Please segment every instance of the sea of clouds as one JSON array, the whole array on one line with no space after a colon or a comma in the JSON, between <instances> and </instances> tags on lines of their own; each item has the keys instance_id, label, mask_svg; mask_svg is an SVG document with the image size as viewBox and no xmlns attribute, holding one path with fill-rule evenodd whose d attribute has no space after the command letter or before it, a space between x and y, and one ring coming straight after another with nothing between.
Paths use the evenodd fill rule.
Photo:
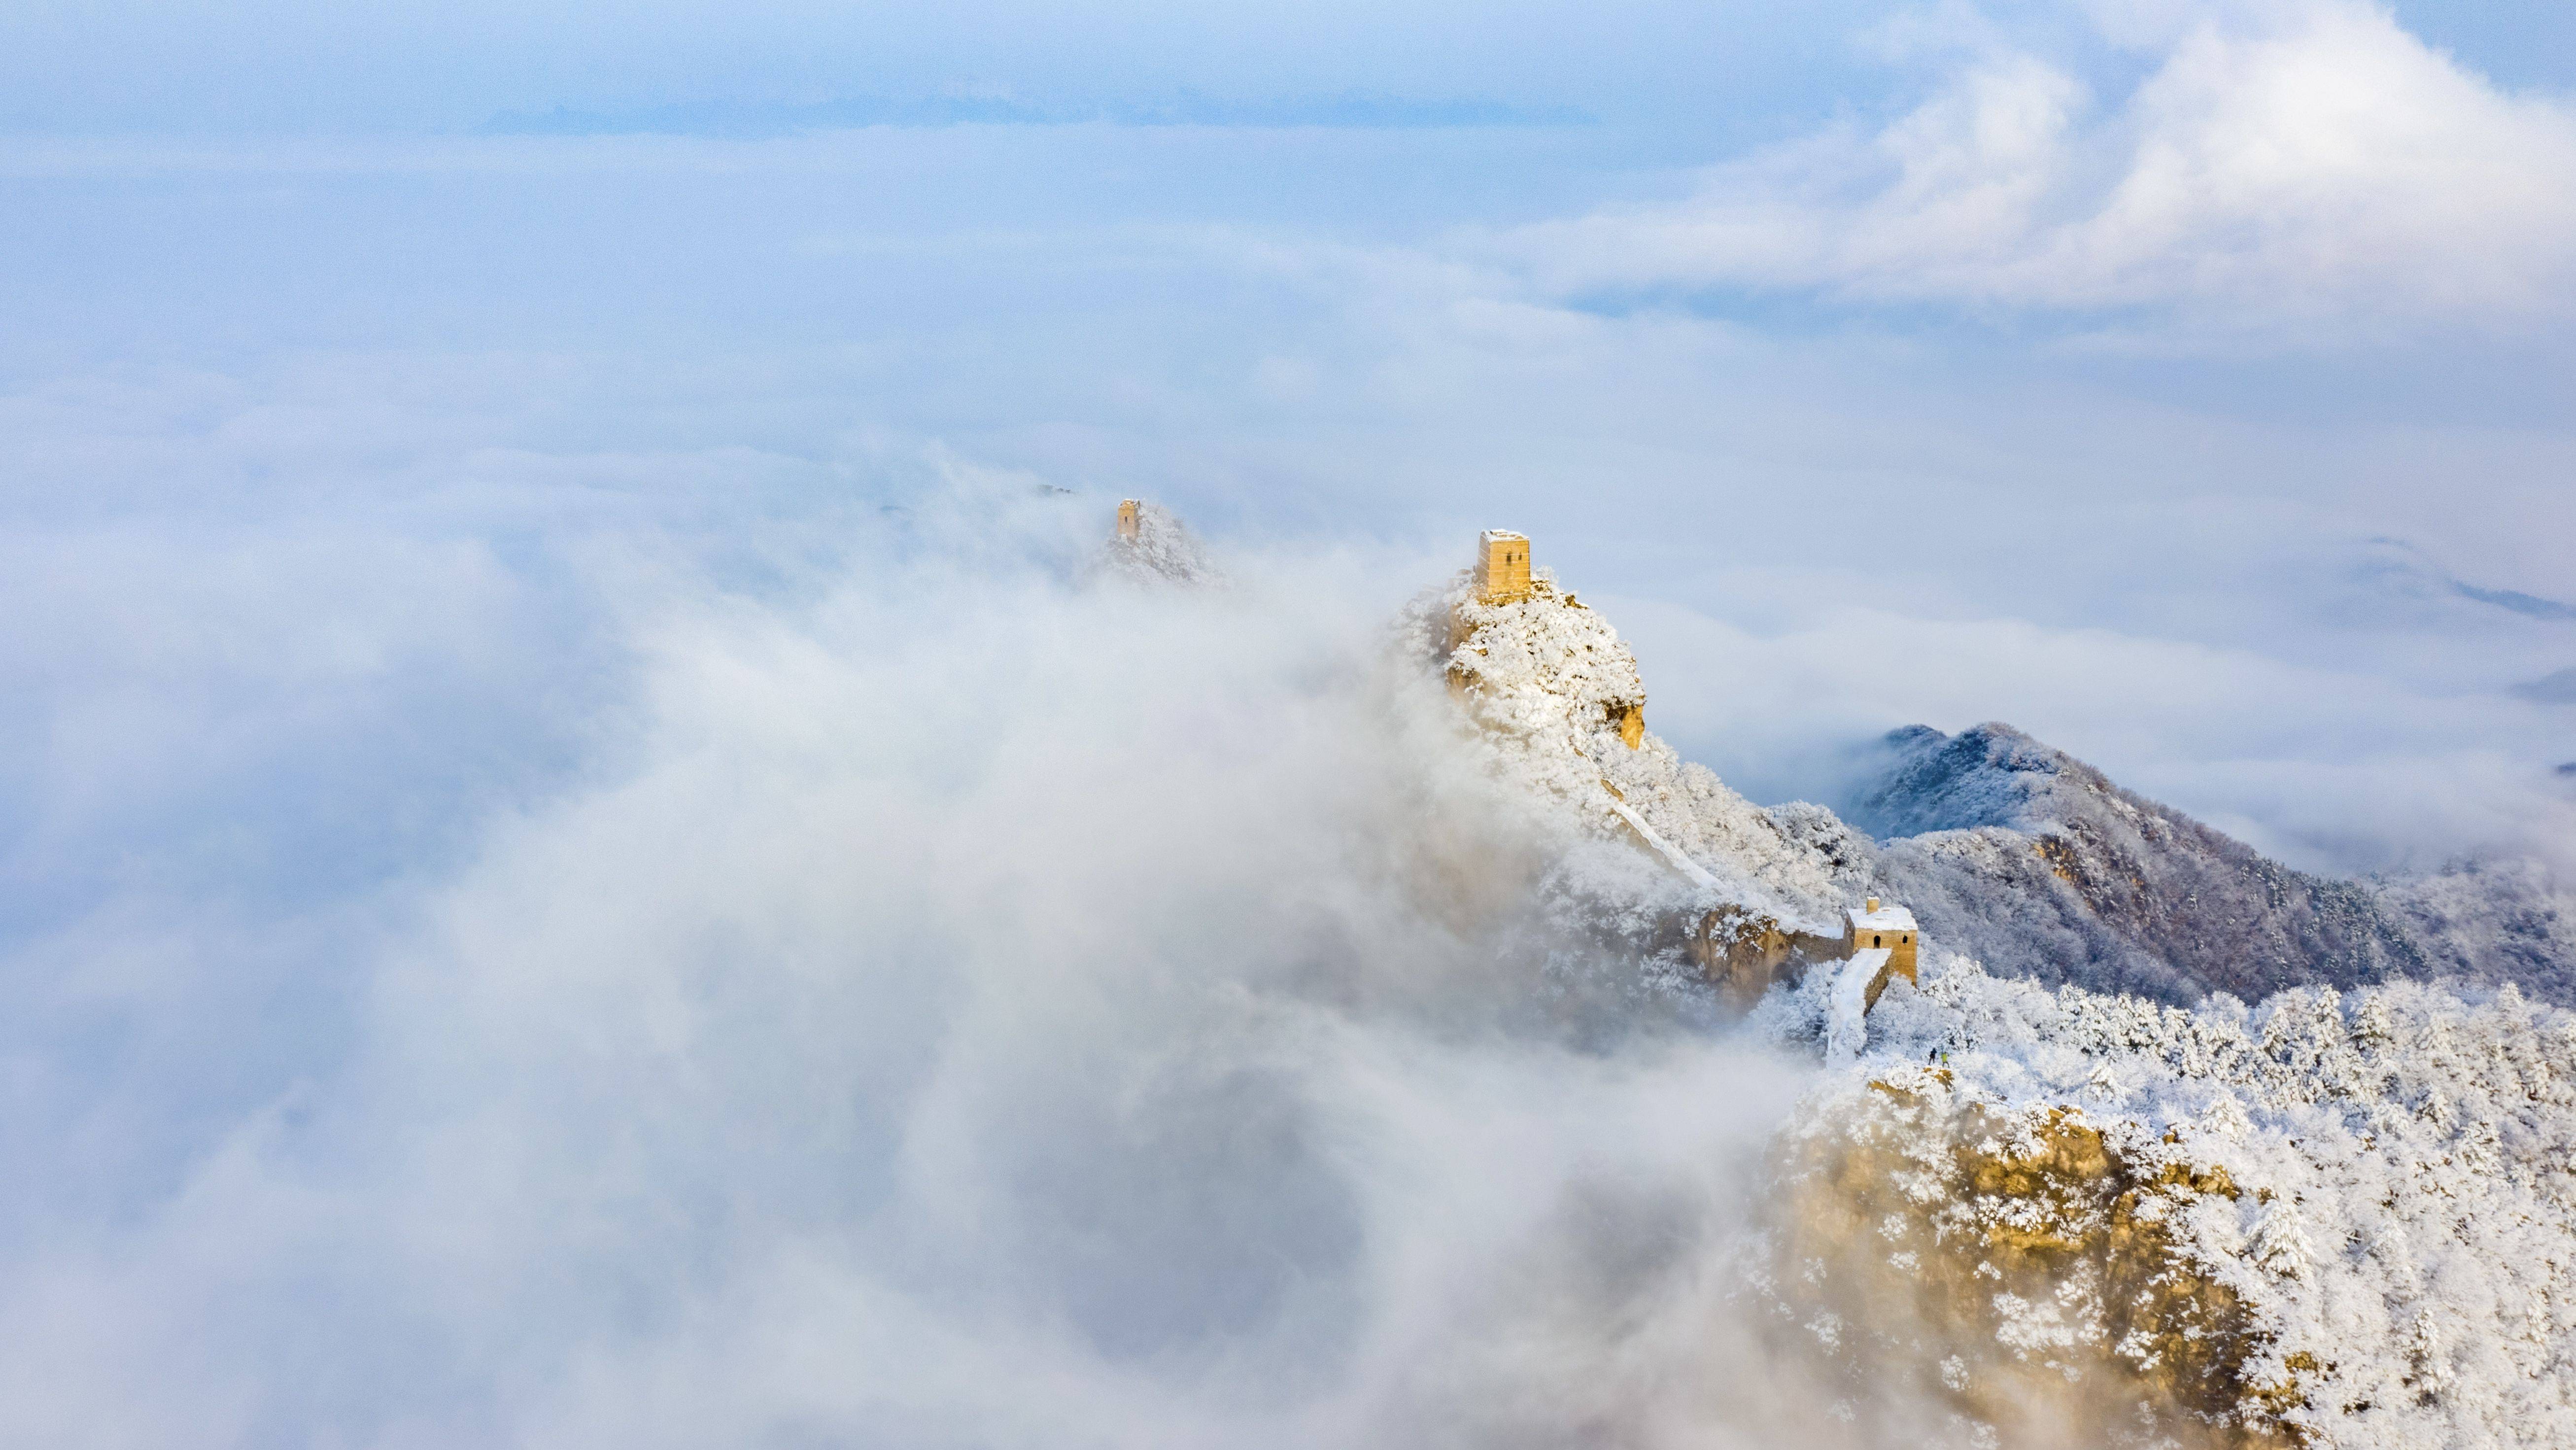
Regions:
<instances>
[{"instance_id":1,"label":"sea of clouds","mask_svg":"<svg viewBox=\"0 0 2576 1450\"><path fill-rule=\"evenodd\" d=\"M47 1171L17 1181L0 1256L8 1439L82 1444L1393 1444L1768 1434L1818 1411L1771 1377L1705 1374L1711 1354L1749 1355L1723 1275L1762 1143L1804 1069L1694 1027L1675 1004L1598 999L1581 965L1517 949L1532 820L1473 769L1433 683L1387 670L1367 576L1348 562L1243 557L1232 588L1192 594L1091 574L1097 506L987 478L936 489L850 534L828 564L783 560L755 586L630 552L585 578L625 667L561 698L582 764L474 818L445 861L356 892L278 892L232 905L229 937L205 938L241 875L144 887L21 946L10 1040L13 1151ZM280 749L328 753L326 725L269 719Z\"/></svg>"}]
</instances>

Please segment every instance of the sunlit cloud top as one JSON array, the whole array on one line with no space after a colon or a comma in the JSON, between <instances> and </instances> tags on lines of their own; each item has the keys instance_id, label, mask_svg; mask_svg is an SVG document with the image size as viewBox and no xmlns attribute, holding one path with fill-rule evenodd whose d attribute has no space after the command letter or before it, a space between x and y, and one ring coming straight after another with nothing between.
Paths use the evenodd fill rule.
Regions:
<instances>
[{"instance_id":1,"label":"sunlit cloud top","mask_svg":"<svg viewBox=\"0 0 2576 1450\"><path fill-rule=\"evenodd\" d=\"M2576 276L2576 107L2552 94L2506 91L2405 30L2391 13L2360 0L2301 0L2298 4L2167 8L2153 24L2128 15L2086 37L2135 67L2132 75L2094 76L1972 10L1914 19L1888 33L1931 82L1928 97L1883 123L1847 122L1709 170L1693 198L1534 227L1520 239L1557 290L1804 289L1857 304L1946 303L1972 309L2180 317L2202 328L2343 335L2375 324L2438 321L2546 327L2565 315Z\"/></svg>"}]
</instances>

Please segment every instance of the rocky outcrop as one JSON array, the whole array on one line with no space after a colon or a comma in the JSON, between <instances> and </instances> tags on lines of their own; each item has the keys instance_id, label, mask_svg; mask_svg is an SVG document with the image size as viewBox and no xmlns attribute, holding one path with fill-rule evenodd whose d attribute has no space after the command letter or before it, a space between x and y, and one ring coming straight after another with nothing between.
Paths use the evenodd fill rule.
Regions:
<instances>
[{"instance_id":1,"label":"rocky outcrop","mask_svg":"<svg viewBox=\"0 0 2576 1450\"><path fill-rule=\"evenodd\" d=\"M1822 1358L1856 1414L1882 1424L1888 1441L1921 1433L1927 1406L1993 1434L2001 1445L2058 1445L2067 1425L2098 1426L2106 1444L2271 1447L2299 1442L2284 1416L2304 1404L2301 1363L2266 1364L2269 1337L2220 1264L2201 1261L2175 1229L2208 1202L2232 1217L2240 1191L2224 1168L2196 1163L2169 1141L2141 1153L2067 1107L2016 1110L1955 1097L1947 1071L1911 1071L1839 1100L1785 1140L1774 1168L1779 1186L1756 1282L1777 1313L1783 1346Z\"/></svg>"},{"instance_id":2,"label":"rocky outcrop","mask_svg":"<svg viewBox=\"0 0 2576 1450\"><path fill-rule=\"evenodd\" d=\"M1867 1056L1801 1109L1780 1151L1775 1237L1762 1290L1810 1333L1828 1314L1843 1371L1902 1388L1925 1426L1924 1396L2001 1433L1983 1444L2116 1444L2121 1427L2148 1425L2184 1444L2258 1444L2283 1433L2322 1447L2576 1444L2576 1410L2563 1391L2576 1366L2576 1176L2565 1170L2576 1134L2576 1020L2507 988L2477 1001L2429 984L2291 989L2253 1006L2220 999L2185 1008L1989 975L1956 958L1918 988L1895 983L1870 1021ZM1795 992L1772 993L1756 1015L1792 1040L1825 1041L1834 1008L1814 978Z\"/></svg>"},{"instance_id":3,"label":"rocky outcrop","mask_svg":"<svg viewBox=\"0 0 2576 1450\"><path fill-rule=\"evenodd\" d=\"M1738 903L1727 903L1707 911L1689 926L1685 948L1705 980L1731 1005L1748 1009L1775 983L1796 981L1810 965L1838 958L1845 945L1840 939L1787 926L1778 917Z\"/></svg>"}]
</instances>

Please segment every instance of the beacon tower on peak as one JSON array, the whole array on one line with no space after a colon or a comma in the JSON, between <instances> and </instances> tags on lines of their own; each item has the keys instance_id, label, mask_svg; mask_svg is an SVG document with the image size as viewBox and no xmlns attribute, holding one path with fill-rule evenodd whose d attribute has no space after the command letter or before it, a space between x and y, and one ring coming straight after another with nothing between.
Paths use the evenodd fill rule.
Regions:
<instances>
[{"instance_id":1,"label":"beacon tower on peak","mask_svg":"<svg viewBox=\"0 0 2576 1450\"><path fill-rule=\"evenodd\" d=\"M1530 542L1526 535L1508 530L1486 530L1480 536L1476 572L1477 602L1485 604L1503 604L1527 599L1532 593Z\"/></svg>"}]
</instances>

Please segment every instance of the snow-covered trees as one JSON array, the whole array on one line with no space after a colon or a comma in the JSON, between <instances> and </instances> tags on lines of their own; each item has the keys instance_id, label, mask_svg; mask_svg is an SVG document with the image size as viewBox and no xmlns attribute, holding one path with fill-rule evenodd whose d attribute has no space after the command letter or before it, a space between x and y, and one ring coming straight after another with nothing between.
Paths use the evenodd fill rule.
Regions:
<instances>
[{"instance_id":1,"label":"snow-covered trees","mask_svg":"<svg viewBox=\"0 0 2576 1450\"><path fill-rule=\"evenodd\" d=\"M2184 1397L2203 1428L2247 1435L2273 1424L2338 1447L2576 1444L2576 1017L2505 988L2488 995L2405 981L2359 991L2293 988L2250 1008L2221 997L2194 1009L1994 977L1955 955L1928 970L1921 988L1894 982L1869 1021L1869 1050L1804 1108L1793 1141L1833 1144L1845 1165L1902 1098L1911 1155L1960 1178L1926 1200L1927 1244L1910 1250L1991 1263L1999 1230L2047 1222L2119 1243L2118 1223L2077 1223L2062 1187L2027 1171L2015 1193L2012 1167L2073 1126L2100 1136L2115 1179L2168 1201L2126 1210L2151 1216L2179 1274L2242 1306L2226 1362L2227 1403ZM2025 1289L2008 1305L1999 1279L1980 1326L1999 1347L1992 1368L2016 1376L2033 1366L2154 1400L2157 1335L2122 1325L2117 1302L2078 1315ZM1819 1040L1832 1030L1827 992L1778 992L1757 1019L1784 1040ZM2081 1273L2050 1280L2050 1291L2091 1304L2099 1288ZM1992 1170L1987 1192L1968 1191L1982 1161ZM1841 1192L1875 1192L1846 1173Z\"/></svg>"}]
</instances>

